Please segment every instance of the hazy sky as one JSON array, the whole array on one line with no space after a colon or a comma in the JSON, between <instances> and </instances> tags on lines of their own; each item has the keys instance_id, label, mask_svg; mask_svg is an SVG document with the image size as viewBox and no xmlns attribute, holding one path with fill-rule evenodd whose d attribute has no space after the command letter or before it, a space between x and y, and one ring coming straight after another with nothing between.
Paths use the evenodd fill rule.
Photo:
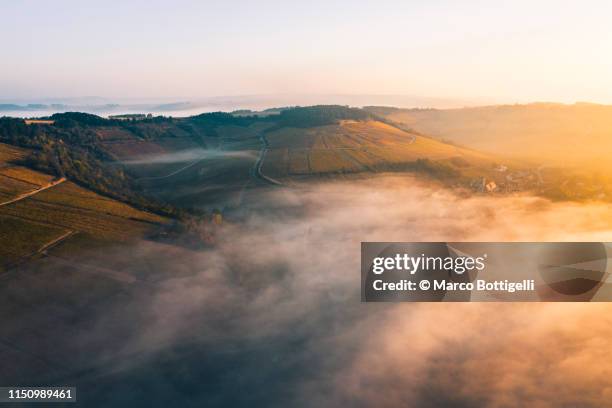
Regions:
<instances>
[{"instance_id":1,"label":"hazy sky","mask_svg":"<svg viewBox=\"0 0 612 408\"><path fill-rule=\"evenodd\" d=\"M199 97L230 95L293 93L328 94L394 94L507 102L542 100L571 102L581 100L612 103L612 37L610 31L611 2L605 1L409 1L405 0L349 1L318 0L300 1L207 1L185 0L163 1L69 1L0 0L0 99L93 95L111 97Z\"/></svg>"}]
</instances>

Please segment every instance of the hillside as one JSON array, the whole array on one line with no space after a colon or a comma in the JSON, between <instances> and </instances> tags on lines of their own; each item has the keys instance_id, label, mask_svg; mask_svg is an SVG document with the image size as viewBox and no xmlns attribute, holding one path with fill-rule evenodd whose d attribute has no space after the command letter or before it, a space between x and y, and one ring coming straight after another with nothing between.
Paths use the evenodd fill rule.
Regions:
<instances>
[{"instance_id":1,"label":"hillside","mask_svg":"<svg viewBox=\"0 0 612 408\"><path fill-rule=\"evenodd\" d=\"M317 106L304 108L288 108L275 115L230 118L220 115L206 114L177 121L175 127L190 130L181 136L176 132L147 139L116 129L111 133L108 129L98 128L96 132L104 135L100 144L119 159L146 194L181 208L201 207L208 208L214 205L219 208L239 206L250 188L268 184L289 184L295 180L307 177L336 177L347 174L383 172L416 172L450 184L467 186L486 177L491 180L499 175L494 170L496 160L478 152L444 143L424 136L404 131L362 110L340 107Z\"/></svg>"},{"instance_id":2,"label":"hillside","mask_svg":"<svg viewBox=\"0 0 612 408\"><path fill-rule=\"evenodd\" d=\"M154 231L168 220L157 215L139 210L119 201L102 196L61 178L15 164L15 163L33 153L29 150L0 143L0 271L7 270L29 259L51 254L58 256L67 248L80 247L84 248L141 238Z\"/></svg>"},{"instance_id":3,"label":"hillside","mask_svg":"<svg viewBox=\"0 0 612 408\"><path fill-rule=\"evenodd\" d=\"M388 124L375 120L356 121L344 120L337 124L307 128L286 127L265 134L269 145L262 168L262 172L274 178L283 179L299 176L371 172L420 170L419 164L429 163L432 175L435 176L436 169L448 177L475 175L483 171L489 172L493 166L493 160L479 153L447 144L399 129Z\"/></svg>"},{"instance_id":4,"label":"hillside","mask_svg":"<svg viewBox=\"0 0 612 408\"><path fill-rule=\"evenodd\" d=\"M591 174L566 174L528 155L514 156L499 147L491 154L439 137L431 137L416 124L436 121L433 115L459 111L408 111L390 108L359 109L340 106L312 106L276 109L274 113L240 112L236 115L220 112L207 113L185 118L135 116L127 119L107 119L77 112L60 114L27 124L19 119L0 118L0 142L28 149L29 153L19 158L22 165L57 178L63 177L99 194L131 205L141 210L174 217L187 213L241 207L254 189L322 177L342 177L355 174L366 175L379 172L409 172L441 182L447 186L465 188L480 192L498 193L533 192L560 199L611 198L610 183ZM524 140L522 145L538 147L538 143Z\"/></svg>"},{"instance_id":5,"label":"hillside","mask_svg":"<svg viewBox=\"0 0 612 408\"><path fill-rule=\"evenodd\" d=\"M594 169L609 171L609 156L612 149L612 106L585 104L568 105L539 103L527 105L507 105L444 110L428 109L401 109L377 107L370 107L368 111L378 114L415 130L431 136L490 153L535 161L551 165L574 166L586 166Z\"/></svg>"}]
</instances>

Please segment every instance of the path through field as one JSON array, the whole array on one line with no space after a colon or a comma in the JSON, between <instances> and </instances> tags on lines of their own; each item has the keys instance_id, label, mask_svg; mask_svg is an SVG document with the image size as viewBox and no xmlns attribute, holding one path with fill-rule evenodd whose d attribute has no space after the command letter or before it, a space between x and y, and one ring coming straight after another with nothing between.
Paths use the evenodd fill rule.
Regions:
<instances>
[{"instance_id":1,"label":"path through field","mask_svg":"<svg viewBox=\"0 0 612 408\"><path fill-rule=\"evenodd\" d=\"M260 135L260 140L262 141L263 145L262 149L260 150L260 154L254 168L255 168L255 175L266 182L275 185L282 185L282 183L274 179L263 174L262 169L263 163L265 159L266 154L269 149L269 143L263 132Z\"/></svg>"},{"instance_id":2,"label":"path through field","mask_svg":"<svg viewBox=\"0 0 612 408\"><path fill-rule=\"evenodd\" d=\"M262 169L266 154L269 149L269 143L263 132L260 132L259 137L263 147L260 149L258 158L249 172L249 179L240 190L238 201L238 207L242 206L246 190L254 183L263 181L267 185L274 185L279 186L283 184L279 181L274 179L263 174Z\"/></svg>"},{"instance_id":3,"label":"path through field","mask_svg":"<svg viewBox=\"0 0 612 408\"><path fill-rule=\"evenodd\" d=\"M40 188L20 195L8 201L0 203L0 207L4 206L20 201L24 199L32 196L62 183L66 181L66 177L62 177L56 180L55 180L48 184Z\"/></svg>"},{"instance_id":4,"label":"path through field","mask_svg":"<svg viewBox=\"0 0 612 408\"><path fill-rule=\"evenodd\" d=\"M37 252L38 253L46 254L47 251L52 248L58 245L58 244L74 234L76 232L72 230L69 230L65 232L65 233L49 242L48 242L41 247Z\"/></svg>"}]
</instances>

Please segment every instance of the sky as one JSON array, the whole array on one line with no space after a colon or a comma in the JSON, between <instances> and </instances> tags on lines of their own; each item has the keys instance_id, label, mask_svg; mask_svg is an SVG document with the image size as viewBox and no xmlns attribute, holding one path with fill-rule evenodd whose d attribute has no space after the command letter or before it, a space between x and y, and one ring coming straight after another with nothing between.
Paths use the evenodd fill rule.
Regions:
<instances>
[{"instance_id":1,"label":"sky","mask_svg":"<svg viewBox=\"0 0 612 408\"><path fill-rule=\"evenodd\" d=\"M236 95L303 94L380 95L404 95L506 103L541 101L612 103L612 39L609 28L612 3L605 1L430 1L385 0L235 1L72 1L0 0L0 99L96 96L115 98L191 98Z\"/></svg>"}]
</instances>

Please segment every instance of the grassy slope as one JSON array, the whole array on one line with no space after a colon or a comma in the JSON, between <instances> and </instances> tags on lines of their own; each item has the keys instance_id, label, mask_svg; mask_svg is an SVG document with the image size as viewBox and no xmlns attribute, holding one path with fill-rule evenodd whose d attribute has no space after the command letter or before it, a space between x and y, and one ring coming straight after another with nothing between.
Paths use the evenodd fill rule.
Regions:
<instances>
[{"instance_id":1,"label":"grassy slope","mask_svg":"<svg viewBox=\"0 0 612 408\"><path fill-rule=\"evenodd\" d=\"M27 256L33 255L47 244L69 232L75 233L65 240L86 247L90 241L110 243L142 236L151 231L155 224L166 222L162 217L135 209L123 203L99 195L70 182L66 182L17 202L0 207L0 270ZM28 150L0 144L0 204L25 192L35 190L51 181L53 177L33 170L14 165L11 161L24 157Z\"/></svg>"}]
</instances>

